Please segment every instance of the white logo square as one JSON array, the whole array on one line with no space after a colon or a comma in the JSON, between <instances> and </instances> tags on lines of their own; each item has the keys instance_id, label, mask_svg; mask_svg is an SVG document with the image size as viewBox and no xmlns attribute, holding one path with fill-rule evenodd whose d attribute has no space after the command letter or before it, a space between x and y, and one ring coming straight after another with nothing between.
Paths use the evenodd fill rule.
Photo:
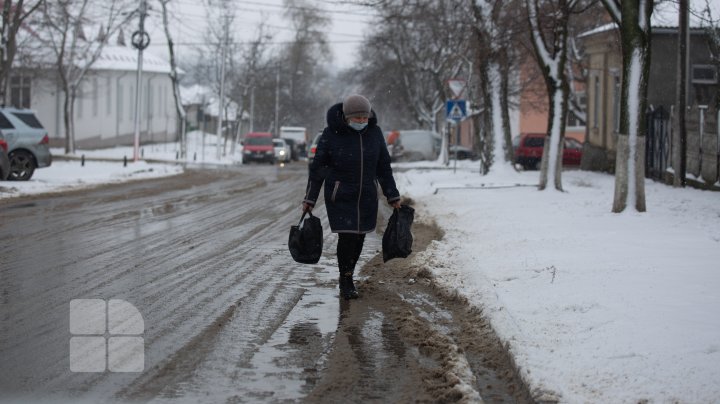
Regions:
<instances>
[{"instance_id":1,"label":"white logo square","mask_svg":"<svg viewBox=\"0 0 720 404\"><path fill-rule=\"evenodd\" d=\"M110 337L108 340L108 369L112 372L142 372L144 369L144 341L142 337Z\"/></svg>"},{"instance_id":2,"label":"white logo square","mask_svg":"<svg viewBox=\"0 0 720 404\"><path fill-rule=\"evenodd\" d=\"M106 369L106 340L104 336L93 336L91 337L72 337L70 340L70 370L73 372L104 372Z\"/></svg>"},{"instance_id":3,"label":"white logo square","mask_svg":"<svg viewBox=\"0 0 720 404\"><path fill-rule=\"evenodd\" d=\"M75 299L70 301L70 333L77 335L104 335L106 331L106 302L102 299Z\"/></svg>"}]
</instances>

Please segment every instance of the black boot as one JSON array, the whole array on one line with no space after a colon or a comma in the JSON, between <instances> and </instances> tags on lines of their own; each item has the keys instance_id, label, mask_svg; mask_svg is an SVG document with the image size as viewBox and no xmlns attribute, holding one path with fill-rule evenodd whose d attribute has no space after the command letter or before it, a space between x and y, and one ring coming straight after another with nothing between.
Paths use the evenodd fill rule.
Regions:
<instances>
[{"instance_id":1,"label":"black boot","mask_svg":"<svg viewBox=\"0 0 720 404\"><path fill-rule=\"evenodd\" d=\"M340 294L345 300L354 299L360 297L358 293L353 282L353 272L347 272L340 275L339 284L340 290Z\"/></svg>"}]
</instances>

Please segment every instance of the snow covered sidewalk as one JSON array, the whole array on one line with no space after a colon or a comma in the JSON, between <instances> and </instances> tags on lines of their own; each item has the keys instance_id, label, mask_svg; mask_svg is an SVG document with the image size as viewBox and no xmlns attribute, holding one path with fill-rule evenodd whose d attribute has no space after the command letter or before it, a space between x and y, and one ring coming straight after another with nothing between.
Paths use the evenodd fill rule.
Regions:
<instances>
[{"instance_id":1,"label":"snow covered sidewalk","mask_svg":"<svg viewBox=\"0 0 720 404\"><path fill-rule=\"evenodd\" d=\"M481 306L501 338L507 343L536 399L557 399L567 403L586 402L717 402L720 393L720 193L690 189L676 189L650 181L646 182L648 213L611 213L615 177L605 174L569 170L563 174L564 194L551 190L541 192L533 187L491 188L495 186L538 183L539 172L495 173L481 177L474 162L457 170L416 168L397 175L400 192L415 199L419 220L434 218L447 234L422 254L440 284L457 289L476 305Z\"/></svg>"}]
</instances>

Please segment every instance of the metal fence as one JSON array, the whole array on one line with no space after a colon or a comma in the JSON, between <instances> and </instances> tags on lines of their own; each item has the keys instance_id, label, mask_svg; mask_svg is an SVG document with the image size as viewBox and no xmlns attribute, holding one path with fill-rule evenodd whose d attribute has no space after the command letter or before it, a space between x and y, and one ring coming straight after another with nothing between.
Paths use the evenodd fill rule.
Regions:
<instances>
[{"instance_id":1,"label":"metal fence","mask_svg":"<svg viewBox=\"0 0 720 404\"><path fill-rule=\"evenodd\" d=\"M686 117L686 171L689 177L701 183L712 186L720 181L720 129L717 124L720 119L718 110L704 106L693 106L688 109ZM668 169L672 167L673 139L675 132L673 114L663 106L647 111L646 118L646 152L645 169L646 177L664 181L670 180Z\"/></svg>"},{"instance_id":2,"label":"metal fence","mask_svg":"<svg viewBox=\"0 0 720 404\"><path fill-rule=\"evenodd\" d=\"M671 164L671 158L672 136L670 114L664 107L661 106L653 110L649 110L646 115L646 152L645 169L646 177L660 180L664 180L666 170Z\"/></svg>"}]
</instances>

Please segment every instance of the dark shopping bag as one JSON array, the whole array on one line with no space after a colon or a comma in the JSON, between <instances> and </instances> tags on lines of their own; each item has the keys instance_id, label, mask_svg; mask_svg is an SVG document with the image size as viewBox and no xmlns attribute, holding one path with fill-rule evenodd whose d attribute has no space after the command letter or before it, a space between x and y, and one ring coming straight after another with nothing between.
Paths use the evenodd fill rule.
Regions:
<instances>
[{"instance_id":1,"label":"dark shopping bag","mask_svg":"<svg viewBox=\"0 0 720 404\"><path fill-rule=\"evenodd\" d=\"M318 262L322 253L323 243L323 233L320 219L307 212L309 218L305 219L306 212L303 214L297 226L291 226L289 235L288 246L293 259L297 262L307 264L314 264Z\"/></svg>"},{"instance_id":2,"label":"dark shopping bag","mask_svg":"<svg viewBox=\"0 0 720 404\"><path fill-rule=\"evenodd\" d=\"M384 262L394 258L406 258L412 251L413 235L412 237L411 228L414 218L414 209L406 205L401 205L400 209L395 209L388 222L387 227L383 236L383 258Z\"/></svg>"}]
</instances>

